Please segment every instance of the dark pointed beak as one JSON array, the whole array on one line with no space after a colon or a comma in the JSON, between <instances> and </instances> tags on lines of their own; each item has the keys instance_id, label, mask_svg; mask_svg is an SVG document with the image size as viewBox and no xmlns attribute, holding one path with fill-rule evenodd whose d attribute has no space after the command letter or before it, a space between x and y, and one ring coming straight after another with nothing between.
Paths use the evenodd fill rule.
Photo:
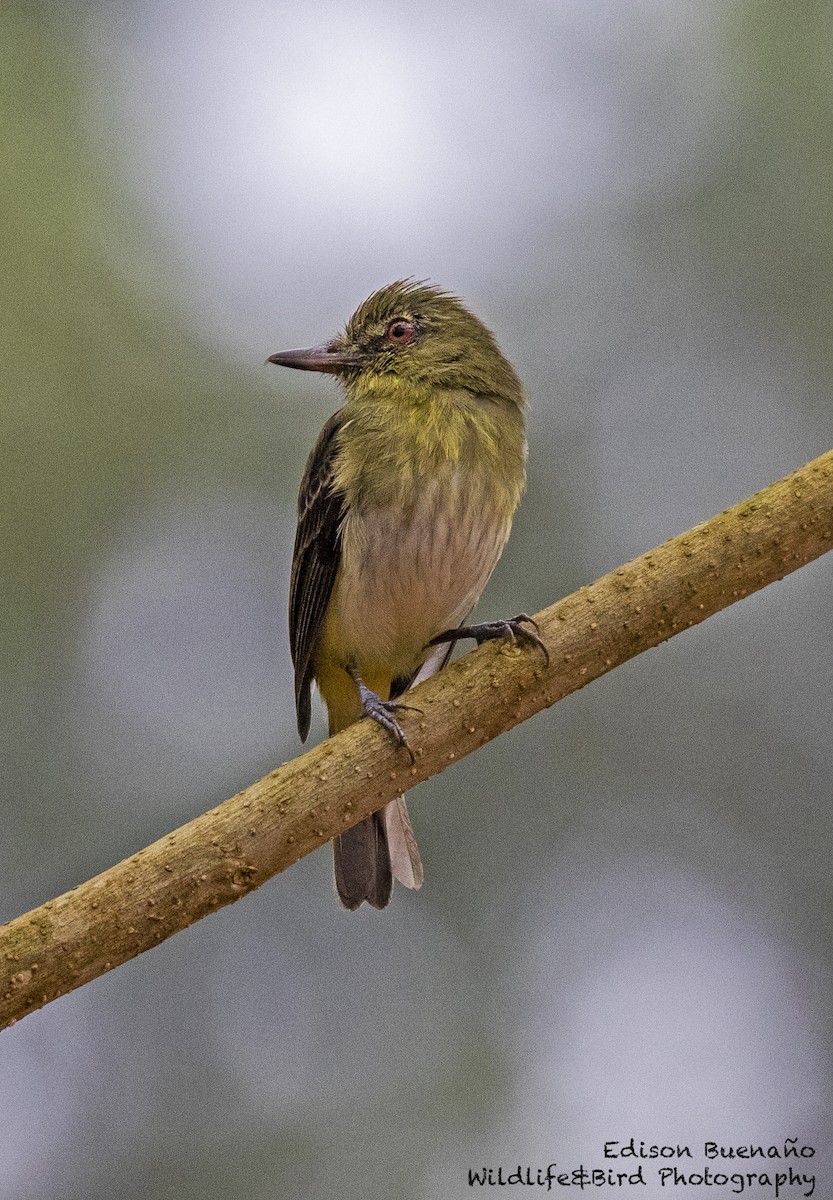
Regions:
<instances>
[{"instance_id":1,"label":"dark pointed beak","mask_svg":"<svg viewBox=\"0 0 833 1200\"><path fill-rule=\"evenodd\" d=\"M326 373L339 374L352 367L358 366L358 356L332 343L328 343L317 347L290 350L273 354L267 358L266 362L296 369Z\"/></svg>"}]
</instances>

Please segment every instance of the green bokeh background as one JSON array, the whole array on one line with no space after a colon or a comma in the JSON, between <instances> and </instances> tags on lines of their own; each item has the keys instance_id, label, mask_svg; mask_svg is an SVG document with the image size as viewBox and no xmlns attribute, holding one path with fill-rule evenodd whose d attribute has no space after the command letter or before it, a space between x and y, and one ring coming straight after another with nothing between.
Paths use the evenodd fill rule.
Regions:
<instances>
[{"instance_id":1,"label":"green bokeh background","mask_svg":"<svg viewBox=\"0 0 833 1200\"><path fill-rule=\"evenodd\" d=\"M659 6L466 5L421 11L423 47L476 59L483 47L453 45L469 22L507 48L479 115L486 125L529 68L525 47L557 100L563 39L578 36L587 63L630 108L603 113L614 133L587 203L558 202L558 159L547 151L546 113L529 186L499 254L473 233L440 174L416 232L386 228L378 256L367 230L353 243L335 208L326 263L316 256L315 236L247 298L270 330L219 338L209 319L215 282L197 261L201 230L180 238L163 175L142 175L141 107L125 117L113 62L142 79L131 54L166 6L7 4L0 13L2 255L2 746L4 770L0 908L5 920L119 860L296 753L284 616L297 484L309 446L336 401L327 381L286 378L259 366L269 351L327 336L372 287L415 270L461 292L495 329L529 388L530 490L481 612L532 611L830 448L833 286L833 11L828 4L725 3L702 7L702 28ZM454 1197L467 1195L466 1168L484 1163L600 1165L603 1140L774 1142L793 1136L816 1147L817 1196L831 1191L831 666L830 561L824 559L593 685L415 792L411 803L426 863L426 887L382 913L343 914L332 896L328 854L318 853L252 896L2 1034L0 1053L0 1195L22 1200L112 1197ZM412 22L412 9L349 2L349 16ZM254 11L278 40L301 10L277 4ZM233 10L178 8L187 23L236 24ZM674 70L687 53L704 60L700 85ZM317 47L292 44L302 73ZM699 104L712 115L700 125L680 113ZM501 163L479 164L501 192ZM282 216L276 214L273 251L280 266ZM95 47L106 27L110 69Z\"/></svg>"}]
</instances>

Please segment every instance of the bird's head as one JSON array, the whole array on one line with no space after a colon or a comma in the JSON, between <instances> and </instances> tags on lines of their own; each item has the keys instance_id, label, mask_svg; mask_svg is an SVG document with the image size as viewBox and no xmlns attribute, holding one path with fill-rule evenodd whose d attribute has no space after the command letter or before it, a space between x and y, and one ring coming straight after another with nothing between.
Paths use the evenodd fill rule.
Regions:
<instances>
[{"instance_id":1,"label":"bird's head","mask_svg":"<svg viewBox=\"0 0 833 1200\"><path fill-rule=\"evenodd\" d=\"M266 361L279 365L334 374L342 379L349 393L365 384L377 385L387 379L392 385L403 384L421 388L459 390L521 406L524 398L517 375L498 347L490 330L455 297L426 282L398 281L375 292L357 308L343 332L322 346L276 353Z\"/></svg>"}]
</instances>

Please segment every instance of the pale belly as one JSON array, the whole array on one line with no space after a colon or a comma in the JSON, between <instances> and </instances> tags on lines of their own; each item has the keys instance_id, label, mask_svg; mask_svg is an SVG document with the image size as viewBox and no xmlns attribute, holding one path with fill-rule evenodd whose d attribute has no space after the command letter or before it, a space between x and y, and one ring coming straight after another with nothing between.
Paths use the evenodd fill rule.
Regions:
<instances>
[{"instance_id":1,"label":"pale belly","mask_svg":"<svg viewBox=\"0 0 833 1200\"><path fill-rule=\"evenodd\" d=\"M328 623L338 628L338 642L361 672L383 667L394 676L408 674L425 661L425 646L432 636L461 623L473 608L492 572L508 536L511 522L496 514L485 492L473 496L459 490L454 479L426 484L423 495L408 509L372 509L349 517L344 529L342 562L333 595Z\"/></svg>"}]
</instances>

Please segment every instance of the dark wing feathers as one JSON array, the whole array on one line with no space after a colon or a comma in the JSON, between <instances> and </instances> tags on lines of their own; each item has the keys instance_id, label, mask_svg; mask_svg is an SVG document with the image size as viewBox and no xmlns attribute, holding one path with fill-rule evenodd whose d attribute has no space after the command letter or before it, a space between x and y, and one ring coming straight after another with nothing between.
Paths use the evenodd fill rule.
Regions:
<instances>
[{"instance_id":1,"label":"dark wing feathers","mask_svg":"<svg viewBox=\"0 0 833 1200\"><path fill-rule=\"evenodd\" d=\"M333 489L333 462L338 449L337 436L343 422L342 411L338 410L326 423L308 460L300 488L298 504L298 520L291 575L289 609L290 648L295 671L295 692L298 727L302 741L308 736L311 718L311 691L314 653L332 591L341 556L341 529L345 511L343 495Z\"/></svg>"}]
</instances>

